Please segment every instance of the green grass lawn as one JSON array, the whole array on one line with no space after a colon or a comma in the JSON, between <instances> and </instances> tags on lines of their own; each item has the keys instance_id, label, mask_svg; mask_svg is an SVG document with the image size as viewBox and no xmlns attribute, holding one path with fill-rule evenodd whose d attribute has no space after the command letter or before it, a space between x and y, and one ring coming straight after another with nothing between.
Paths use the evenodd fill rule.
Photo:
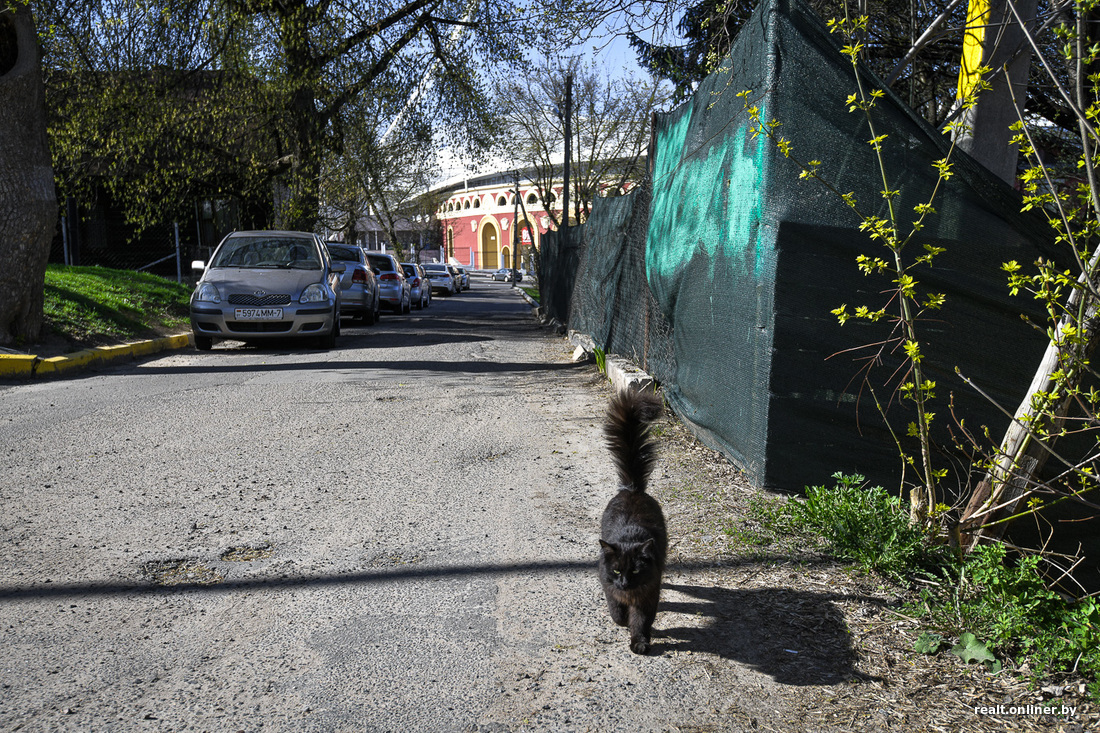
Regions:
<instances>
[{"instance_id":1,"label":"green grass lawn","mask_svg":"<svg viewBox=\"0 0 1100 733\"><path fill-rule=\"evenodd\" d=\"M539 289L534 287L528 287L520 286L532 299L540 304Z\"/></svg>"},{"instance_id":2,"label":"green grass lawn","mask_svg":"<svg viewBox=\"0 0 1100 733\"><path fill-rule=\"evenodd\" d=\"M75 345L86 346L141 339L186 330L188 326L188 302L192 287L146 273L97 267L72 267L60 265L48 265L45 278L44 312L47 328L54 334L65 338Z\"/></svg>"}]
</instances>

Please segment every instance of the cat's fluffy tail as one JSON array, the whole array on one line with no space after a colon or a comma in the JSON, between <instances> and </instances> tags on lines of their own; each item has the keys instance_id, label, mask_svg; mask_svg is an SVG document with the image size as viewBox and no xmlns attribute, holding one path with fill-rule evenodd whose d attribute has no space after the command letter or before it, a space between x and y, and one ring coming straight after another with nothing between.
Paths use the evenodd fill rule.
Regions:
<instances>
[{"instance_id":1,"label":"cat's fluffy tail","mask_svg":"<svg viewBox=\"0 0 1100 733\"><path fill-rule=\"evenodd\" d=\"M618 473L619 480L623 487L634 491L645 492L649 475L656 459L656 447L650 432L650 424L662 411L662 400L650 393L643 393L628 389L617 393L610 401L604 427L606 441Z\"/></svg>"}]
</instances>

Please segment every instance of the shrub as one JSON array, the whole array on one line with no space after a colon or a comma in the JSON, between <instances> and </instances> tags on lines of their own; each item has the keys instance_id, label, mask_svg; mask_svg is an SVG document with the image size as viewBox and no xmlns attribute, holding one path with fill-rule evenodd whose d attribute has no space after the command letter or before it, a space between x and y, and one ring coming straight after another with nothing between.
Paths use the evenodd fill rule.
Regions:
<instances>
[{"instance_id":1,"label":"shrub","mask_svg":"<svg viewBox=\"0 0 1100 733\"><path fill-rule=\"evenodd\" d=\"M836 482L832 489L820 486L807 489L805 501L788 504L793 519L821 536L833 554L839 558L857 563L863 568L897 578L903 576L923 562L925 544L923 531L911 525L898 497L890 496L882 487L867 487L863 476L838 473L832 475Z\"/></svg>"}]
</instances>

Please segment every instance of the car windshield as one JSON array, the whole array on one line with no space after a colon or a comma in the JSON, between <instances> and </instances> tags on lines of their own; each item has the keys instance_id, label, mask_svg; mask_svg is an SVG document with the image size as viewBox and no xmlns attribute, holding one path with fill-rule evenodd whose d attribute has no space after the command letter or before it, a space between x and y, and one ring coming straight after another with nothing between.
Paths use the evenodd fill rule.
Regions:
<instances>
[{"instance_id":1,"label":"car windshield","mask_svg":"<svg viewBox=\"0 0 1100 733\"><path fill-rule=\"evenodd\" d=\"M225 267L252 268L321 269L321 262L316 249L309 240L297 238L258 236L231 237L224 242L210 266L214 268Z\"/></svg>"},{"instance_id":2,"label":"car windshield","mask_svg":"<svg viewBox=\"0 0 1100 733\"><path fill-rule=\"evenodd\" d=\"M446 269L442 267L434 267L430 265L425 266L425 271L429 273L447 273Z\"/></svg>"},{"instance_id":3,"label":"car windshield","mask_svg":"<svg viewBox=\"0 0 1100 733\"><path fill-rule=\"evenodd\" d=\"M356 247L332 245L326 245L330 255L334 260L362 262L359 254L360 250Z\"/></svg>"}]
</instances>

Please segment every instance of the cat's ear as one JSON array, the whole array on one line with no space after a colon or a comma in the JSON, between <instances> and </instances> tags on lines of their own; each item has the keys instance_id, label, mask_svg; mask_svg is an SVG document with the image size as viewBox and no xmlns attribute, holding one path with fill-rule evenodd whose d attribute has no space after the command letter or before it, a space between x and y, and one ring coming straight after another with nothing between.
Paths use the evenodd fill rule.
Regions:
<instances>
[{"instance_id":1,"label":"cat's ear","mask_svg":"<svg viewBox=\"0 0 1100 733\"><path fill-rule=\"evenodd\" d=\"M617 549L616 546L601 539L600 538L599 542L603 550L606 552L613 554L617 553Z\"/></svg>"},{"instance_id":2,"label":"cat's ear","mask_svg":"<svg viewBox=\"0 0 1100 733\"><path fill-rule=\"evenodd\" d=\"M653 557L653 551L654 539L650 538L640 545L640 553L644 556Z\"/></svg>"}]
</instances>

